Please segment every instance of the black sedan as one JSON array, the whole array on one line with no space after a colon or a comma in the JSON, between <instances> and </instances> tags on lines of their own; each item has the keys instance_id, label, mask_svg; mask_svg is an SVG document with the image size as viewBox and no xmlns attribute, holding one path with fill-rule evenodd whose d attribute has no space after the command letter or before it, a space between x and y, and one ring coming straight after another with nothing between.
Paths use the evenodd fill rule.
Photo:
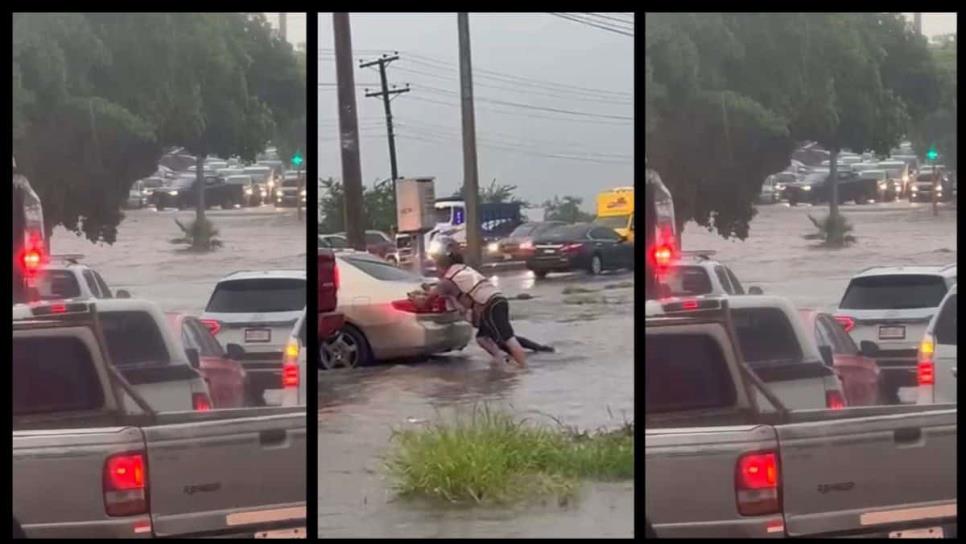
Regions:
<instances>
[{"instance_id":1,"label":"black sedan","mask_svg":"<svg viewBox=\"0 0 966 544\"><path fill-rule=\"evenodd\" d=\"M592 274L597 275L604 271L624 268L632 269L634 265L634 245L610 228L588 223L581 223L557 227L537 237L533 243L533 252L526 260L527 268L535 273L538 278L543 278L550 272L567 272L577 270L585 270Z\"/></svg>"},{"instance_id":2,"label":"black sedan","mask_svg":"<svg viewBox=\"0 0 966 544\"><path fill-rule=\"evenodd\" d=\"M545 221L541 222L527 222L516 227L508 236L488 245L488 251L490 258L504 258L512 260L524 260L533 253L533 247L534 239L551 230L567 224L560 221Z\"/></svg>"}]
</instances>

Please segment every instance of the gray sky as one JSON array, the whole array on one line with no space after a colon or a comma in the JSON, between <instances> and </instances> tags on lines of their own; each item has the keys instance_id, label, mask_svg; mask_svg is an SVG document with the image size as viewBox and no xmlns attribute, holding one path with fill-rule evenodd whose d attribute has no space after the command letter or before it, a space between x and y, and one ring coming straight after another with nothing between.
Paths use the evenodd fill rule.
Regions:
<instances>
[{"instance_id":1,"label":"gray sky","mask_svg":"<svg viewBox=\"0 0 966 544\"><path fill-rule=\"evenodd\" d=\"M306 24L307 13L288 13L287 18L287 23L288 41L294 46L298 46L298 44L306 41ZM273 28L278 28L279 13L275 12L264 12Z\"/></svg>"},{"instance_id":2,"label":"gray sky","mask_svg":"<svg viewBox=\"0 0 966 544\"><path fill-rule=\"evenodd\" d=\"M480 183L483 187L496 178L498 184L518 185L517 195L537 204L556 194L582 196L584 210L593 211L595 195L601 190L633 184L633 115L634 69L633 38L542 13L470 14L470 26ZM388 65L389 84L410 83L413 91L397 96L390 104L397 124L397 157L400 176L436 176L436 195L449 196L463 183L456 14L403 13L391 14L360 13L350 15L354 59L375 59L383 52L399 51L400 59ZM341 159L339 153L332 14L319 14L319 175L341 178ZM379 84L378 68L355 69L361 141L360 147L363 181L367 186L390 175L385 118L381 99L365 97L364 84ZM619 20L633 20L633 14L603 14ZM574 112L536 110L529 106Z\"/></svg>"},{"instance_id":3,"label":"gray sky","mask_svg":"<svg viewBox=\"0 0 966 544\"><path fill-rule=\"evenodd\" d=\"M942 34L957 33L957 19L955 13L922 13L922 33L928 37ZM913 13L903 13L909 20L913 20Z\"/></svg>"}]
</instances>

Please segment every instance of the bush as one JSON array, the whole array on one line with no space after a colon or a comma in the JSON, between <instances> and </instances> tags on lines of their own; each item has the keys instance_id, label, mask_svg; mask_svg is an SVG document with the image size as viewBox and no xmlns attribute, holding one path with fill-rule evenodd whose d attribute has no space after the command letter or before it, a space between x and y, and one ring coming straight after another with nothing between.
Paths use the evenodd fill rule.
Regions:
<instances>
[{"instance_id":1,"label":"bush","mask_svg":"<svg viewBox=\"0 0 966 544\"><path fill-rule=\"evenodd\" d=\"M821 219L817 219L808 214L808 218L819 231L805 236L806 239L815 240L822 240L824 246L831 247L843 247L856 241L855 237L849 234L854 228L843 215L839 214L836 216L828 215Z\"/></svg>"},{"instance_id":2,"label":"bush","mask_svg":"<svg viewBox=\"0 0 966 544\"><path fill-rule=\"evenodd\" d=\"M211 222L206 219L200 222L196 220L189 221L187 225L183 224L176 218L174 220L182 232L182 237L170 240L174 244L185 244L189 245L191 249L201 251L209 251L222 246L222 241L217 238L219 231Z\"/></svg>"}]
</instances>

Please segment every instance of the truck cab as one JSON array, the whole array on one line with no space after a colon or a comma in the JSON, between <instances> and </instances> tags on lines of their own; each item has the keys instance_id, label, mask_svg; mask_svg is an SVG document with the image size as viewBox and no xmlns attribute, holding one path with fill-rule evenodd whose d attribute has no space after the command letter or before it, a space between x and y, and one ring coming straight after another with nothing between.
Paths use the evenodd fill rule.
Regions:
<instances>
[{"instance_id":1,"label":"truck cab","mask_svg":"<svg viewBox=\"0 0 966 544\"><path fill-rule=\"evenodd\" d=\"M629 241L633 241L634 237L634 187L620 187L600 193L597 198L597 216L594 223L612 228L619 234Z\"/></svg>"}]
</instances>

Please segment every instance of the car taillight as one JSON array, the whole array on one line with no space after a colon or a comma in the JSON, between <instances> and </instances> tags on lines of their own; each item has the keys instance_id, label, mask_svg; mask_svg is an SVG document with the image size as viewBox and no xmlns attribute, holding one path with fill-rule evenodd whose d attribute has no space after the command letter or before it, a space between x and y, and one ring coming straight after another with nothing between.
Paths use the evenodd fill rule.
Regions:
<instances>
[{"instance_id":1,"label":"car taillight","mask_svg":"<svg viewBox=\"0 0 966 544\"><path fill-rule=\"evenodd\" d=\"M519 248L522 250L529 250L533 249L533 245L532 241L525 241L520 244Z\"/></svg>"},{"instance_id":2,"label":"car taillight","mask_svg":"<svg viewBox=\"0 0 966 544\"><path fill-rule=\"evenodd\" d=\"M582 247L582 244L578 243L573 243L575 244L569 244L565 245L560 249L564 252L575 252L579 251Z\"/></svg>"},{"instance_id":3,"label":"car taillight","mask_svg":"<svg viewBox=\"0 0 966 544\"><path fill-rule=\"evenodd\" d=\"M106 513L110 516L124 516L147 513L147 479L145 457L144 452L126 452L109 456L105 462L103 477L103 493Z\"/></svg>"},{"instance_id":4,"label":"car taillight","mask_svg":"<svg viewBox=\"0 0 966 544\"><path fill-rule=\"evenodd\" d=\"M771 451L748 453L740 456L736 465L736 475L735 486L737 506L740 514L747 516L771 514L780 512L779 490L780 486L780 477L777 453Z\"/></svg>"},{"instance_id":5,"label":"car taillight","mask_svg":"<svg viewBox=\"0 0 966 544\"><path fill-rule=\"evenodd\" d=\"M210 319L200 319L201 323L208 328L212 335L217 335L220 331L221 327L221 323L219 321Z\"/></svg>"},{"instance_id":6,"label":"car taillight","mask_svg":"<svg viewBox=\"0 0 966 544\"><path fill-rule=\"evenodd\" d=\"M843 409L846 404L841 392L837 390L827 390L826 393L826 404L827 408L832 409Z\"/></svg>"},{"instance_id":7,"label":"car taillight","mask_svg":"<svg viewBox=\"0 0 966 544\"><path fill-rule=\"evenodd\" d=\"M299 370L297 364L283 363L282 383L283 388L295 388L299 386Z\"/></svg>"},{"instance_id":8,"label":"car taillight","mask_svg":"<svg viewBox=\"0 0 966 544\"><path fill-rule=\"evenodd\" d=\"M336 262L333 262L333 282L335 290L338 291L340 282L340 275L339 268Z\"/></svg>"},{"instance_id":9,"label":"car taillight","mask_svg":"<svg viewBox=\"0 0 966 544\"><path fill-rule=\"evenodd\" d=\"M919 386L931 386L935 384L935 367L933 358L935 349L935 342L932 334L926 333L920 343L917 355L917 381Z\"/></svg>"},{"instance_id":10,"label":"car taillight","mask_svg":"<svg viewBox=\"0 0 966 544\"><path fill-rule=\"evenodd\" d=\"M421 314L431 314L444 313L447 311L445 299L437 297L431 300L426 306L417 305L414 301L407 299L392 301L391 305L394 309L408 313Z\"/></svg>"},{"instance_id":11,"label":"car taillight","mask_svg":"<svg viewBox=\"0 0 966 544\"><path fill-rule=\"evenodd\" d=\"M212 408L210 399L207 393L193 393L192 397L192 401L193 405L195 411L208 411Z\"/></svg>"},{"instance_id":12,"label":"car taillight","mask_svg":"<svg viewBox=\"0 0 966 544\"><path fill-rule=\"evenodd\" d=\"M852 317L846 316L835 316L835 320L839 322L847 333L854 329L855 325L855 321Z\"/></svg>"}]
</instances>

